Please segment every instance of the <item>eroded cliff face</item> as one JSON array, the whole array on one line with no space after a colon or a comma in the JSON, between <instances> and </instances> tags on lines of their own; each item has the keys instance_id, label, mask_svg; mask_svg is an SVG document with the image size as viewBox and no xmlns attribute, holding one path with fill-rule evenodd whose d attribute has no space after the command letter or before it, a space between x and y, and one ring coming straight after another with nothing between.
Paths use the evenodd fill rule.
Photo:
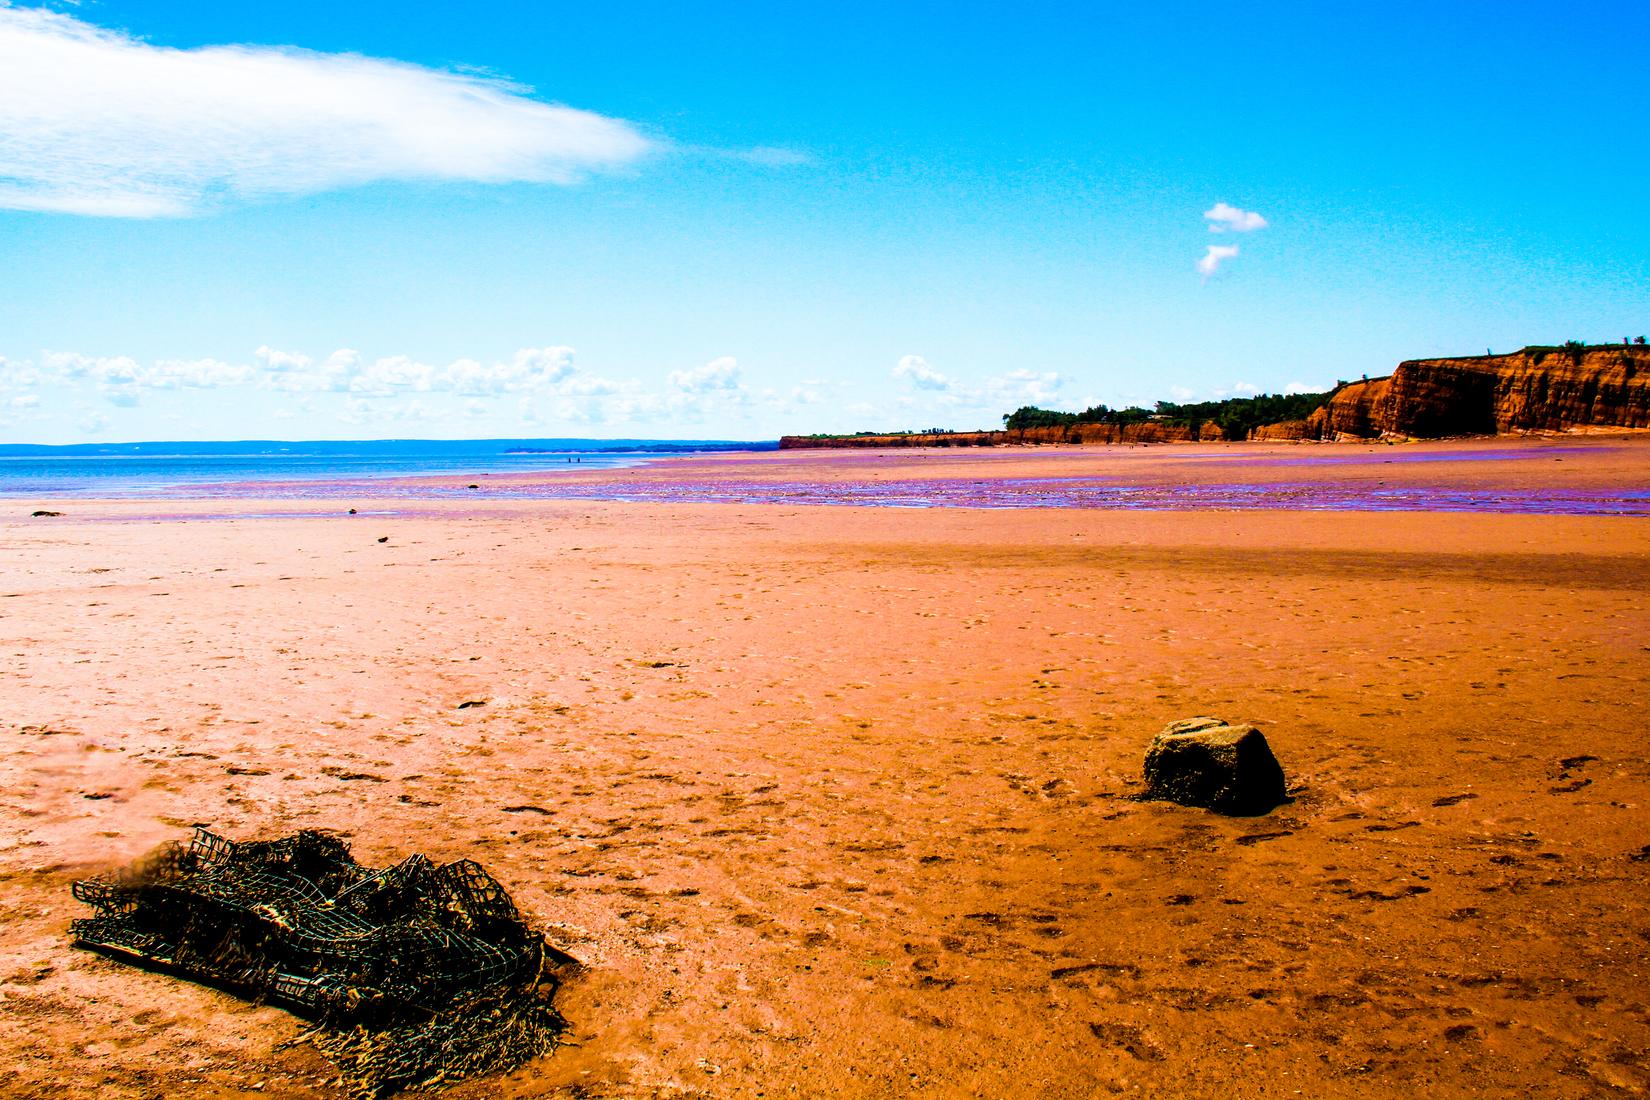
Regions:
<instances>
[{"instance_id":1,"label":"eroded cliff face","mask_svg":"<svg viewBox=\"0 0 1650 1100\"><path fill-rule=\"evenodd\" d=\"M1573 353L1567 350L1534 350L1477 360L1427 360L1404 364L1394 376L1391 413L1394 423L1428 424L1429 387L1455 373L1466 414L1479 424L1490 423L1495 431L1554 429L1581 426L1650 428L1650 348L1643 346L1593 347Z\"/></svg>"},{"instance_id":2,"label":"eroded cliff face","mask_svg":"<svg viewBox=\"0 0 1650 1100\"><path fill-rule=\"evenodd\" d=\"M1582 349L1529 349L1508 355L1406 361L1389 378L1353 383L1340 389L1308 422L1309 435L1316 438L1399 436L1430 437L1586 427L1650 428L1650 347L1607 346Z\"/></svg>"},{"instance_id":3,"label":"eroded cliff face","mask_svg":"<svg viewBox=\"0 0 1650 1100\"><path fill-rule=\"evenodd\" d=\"M1384 429L1379 426L1378 410L1384 409L1391 378L1380 378L1351 383L1336 390L1327 403L1311 415L1305 422L1304 439L1334 439L1342 437L1369 438L1381 435Z\"/></svg>"},{"instance_id":4,"label":"eroded cliff face","mask_svg":"<svg viewBox=\"0 0 1650 1100\"><path fill-rule=\"evenodd\" d=\"M1296 441L1322 438L1319 434L1314 433L1309 426L1309 420L1297 419L1256 426L1250 433L1248 439L1256 441Z\"/></svg>"}]
</instances>

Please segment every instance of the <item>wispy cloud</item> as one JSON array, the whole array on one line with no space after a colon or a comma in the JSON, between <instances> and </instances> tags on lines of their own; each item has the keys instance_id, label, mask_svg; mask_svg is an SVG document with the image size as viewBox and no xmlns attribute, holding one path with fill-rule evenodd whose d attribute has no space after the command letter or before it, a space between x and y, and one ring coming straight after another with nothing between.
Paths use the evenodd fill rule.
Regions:
<instances>
[{"instance_id":1,"label":"wispy cloud","mask_svg":"<svg viewBox=\"0 0 1650 1100\"><path fill-rule=\"evenodd\" d=\"M897 379L908 380L919 389L938 391L944 391L951 388L952 382L947 376L931 367L927 360L919 355L905 355L900 358L892 371L892 376Z\"/></svg>"},{"instance_id":2,"label":"wispy cloud","mask_svg":"<svg viewBox=\"0 0 1650 1100\"><path fill-rule=\"evenodd\" d=\"M465 358L437 366L403 355L365 359L353 349L340 349L323 358L266 347L258 348L250 363L229 363L209 358L189 360L165 359L143 364L127 356L97 357L48 351L37 363L0 361L0 397L12 392L29 393L41 388L66 387L84 397L99 396L117 407L136 407L151 392L190 389L250 388L284 394L340 393L362 400L434 393L473 398L515 394L543 394L571 399L617 393L618 383L577 369L573 363L574 348L559 346L521 349L507 360L487 363Z\"/></svg>"},{"instance_id":3,"label":"wispy cloud","mask_svg":"<svg viewBox=\"0 0 1650 1100\"><path fill-rule=\"evenodd\" d=\"M56 379L71 383L87 383L112 404L129 407L137 404L145 390L172 390L190 388L213 388L250 382L254 376L251 367L230 365L213 359L185 360L161 360L144 366L129 357L91 357L75 354L52 353L45 356L36 374L37 382Z\"/></svg>"},{"instance_id":4,"label":"wispy cloud","mask_svg":"<svg viewBox=\"0 0 1650 1100\"><path fill-rule=\"evenodd\" d=\"M49 351L26 360L0 358L0 424L10 429L76 425L81 433L146 431L165 418L212 408L241 425L236 431L266 430L255 425L286 419L311 424L343 423L358 431L393 431L402 423L460 422L499 431L557 425L643 428L678 436L690 425L715 425L716 432L743 432L734 426L776 421L812 431L832 408L852 413L856 428L897 426L888 417L925 426L971 427L995 423L1004 410L1030 404L1061 408L1068 379L1056 371L1021 369L965 379L942 374L919 355L902 356L891 373L906 382L891 399L858 403L851 383L815 377L782 386L760 386L733 356L721 356L691 367L626 378L580 367L572 347L550 344L495 358L471 357L431 361L405 354L371 356L346 347L324 354L263 346L245 358L146 359Z\"/></svg>"},{"instance_id":5,"label":"wispy cloud","mask_svg":"<svg viewBox=\"0 0 1650 1100\"><path fill-rule=\"evenodd\" d=\"M984 389L985 404L993 408L1022 404L1044 405L1057 403L1066 380L1057 372L1049 371L1039 372L1020 369L987 379Z\"/></svg>"},{"instance_id":6,"label":"wispy cloud","mask_svg":"<svg viewBox=\"0 0 1650 1100\"><path fill-rule=\"evenodd\" d=\"M810 152L799 149L778 146L764 145L745 148L725 148L703 145L675 145L674 150L681 153L712 159L724 159L762 167L779 169L812 166L818 163L817 158Z\"/></svg>"},{"instance_id":7,"label":"wispy cloud","mask_svg":"<svg viewBox=\"0 0 1650 1100\"><path fill-rule=\"evenodd\" d=\"M1208 228L1211 233L1232 232L1251 232L1266 228L1268 224L1267 220L1258 213L1234 207L1222 201L1217 203L1202 215L1208 223Z\"/></svg>"},{"instance_id":8,"label":"wispy cloud","mask_svg":"<svg viewBox=\"0 0 1650 1100\"><path fill-rule=\"evenodd\" d=\"M1239 247L1235 245L1226 246L1218 245L1209 245L1205 255L1196 264L1196 270L1206 278L1215 275L1222 263L1239 255Z\"/></svg>"},{"instance_id":9,"label":"wispy cloud","mask_svg":"<svg viewBox=\"0 0 1650 1100\"><path fill-rule=\"evenodd\" d=\"M572 183L590 172L625 167L664 147L629 122L532 98L528 89L499 80L355 55L253 46L218 46L184 50L164 48L49 10L9 7L0 0L0 207L119 217L188 215L225 199L312 193L384 180Z\"/></svg>"},{"instance_id":10,"label":"wispy cloud","mask_svg":"<svg viewBox=\"0 0 1650 1100\"><path fill-rule=\"evenodd\" d=\"M1066 380L1059 372L1018 369L978 380L955 378L935 370L923 356L907 355L901 358L891 372L893 377L908 382L911 388L897 400L897 410L904 415L942 415L950 418L965 417L991 424L1005 409L1027 404L1047 405L1059 402ZM883 408L878 410L884 417L892 410Z\"/></svg>"},{"instance_id":11,"label":"wispy cloud","mask_svg":"<svg viewBox=\"0 0 1650 1100\"><path fill-rule=\"evenodd\" d=\"M147 360L49 351L29 360L0 359L0 425L61 423L68 407L83 415L79 430L96 434L109 424L150 424L180 408L210 402L253 418L333 420L365 430L370 424L388 429L401 422L460 418L497 425L664 425L675 431L685 424L739 424L758 414L793 416L840 388L840 383L810 378L786 389L750 386L736 358L724 355L694 367L655 374L651 380L611 377L576 366L574 348L557 345L522 349L503 359L460 358L446 363L428 362L409 355L369 357L347 347L324 356L263 346L245 361L227 362L211 358ZM180 391L219 391L215 398Z\"/></svg>"},{"instance_id":12,"label":"wispy cloud","mask_svg":"<svg viewBox=\"0 0 1650 1100\"><path fill-rule=\"evenodd\" d=\"M668 380L671 387L684 393L695 394L721 390L734 390L740 387L740 369L734 357L725 356L714 359L700 367L670 372Z\"/></svg>"}]
</instances>

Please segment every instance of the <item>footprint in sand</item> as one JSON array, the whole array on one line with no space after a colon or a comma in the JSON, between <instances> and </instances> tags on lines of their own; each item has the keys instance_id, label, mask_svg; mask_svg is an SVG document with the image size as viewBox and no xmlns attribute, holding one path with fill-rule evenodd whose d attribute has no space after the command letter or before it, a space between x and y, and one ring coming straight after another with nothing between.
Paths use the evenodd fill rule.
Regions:
<instances>
[{"instance_id":1,"label":"footprint in sand","mask_svg":"<svg viewBox=\"0 0 1650 1100\"><path fill-rule=\"evenodd\" d=\"M1165 1057L1162 1049L1147 1033L1137 1026L1112 1022L1091 1022L1088 1026L1094 1037L1109 1046L1120 1049L1143 1061L1160 1061Z\"/></svg>"}]
</instances>

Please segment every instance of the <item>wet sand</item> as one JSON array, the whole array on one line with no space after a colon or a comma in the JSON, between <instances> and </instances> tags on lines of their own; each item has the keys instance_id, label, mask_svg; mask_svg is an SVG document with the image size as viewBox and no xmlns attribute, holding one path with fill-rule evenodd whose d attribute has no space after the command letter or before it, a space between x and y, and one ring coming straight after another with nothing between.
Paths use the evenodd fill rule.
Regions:
<instances>
[{"instance_id":1,"label":"wet sand","mask_svg":"<svg viewBox=\"0 0 1650 1100\"><path fill-rule=\"evenodd\" d=\"M453 1098L556 1096L1640 1095L1650 1083L1650 774L1642 703L1650 665L1650 520L1629 516L1327 511L889 508L514 498L497 477L469 498L402 486L386 515L344 515L355 497L26 503L1 521L0 680L0 1035L6 1096L333 1096L327 1064L307 1048L282 1048L300 1027L288 1014L68 948L69 884L207 823L235 838L317 827L346 833L362 861L478 858L587 970L561 996L578 1042L505 1078L459 1085ZM1266 447L723 456L576 477L796 483L1069 477L1145 482L1641 492L1650 486L1650 441L1579 438L1409 449ZM1165 722L1202 713L1261 725L1287 771L1295 801L1256 819L1132 801L1145 744Z\"/></svg>"}]
</instances>

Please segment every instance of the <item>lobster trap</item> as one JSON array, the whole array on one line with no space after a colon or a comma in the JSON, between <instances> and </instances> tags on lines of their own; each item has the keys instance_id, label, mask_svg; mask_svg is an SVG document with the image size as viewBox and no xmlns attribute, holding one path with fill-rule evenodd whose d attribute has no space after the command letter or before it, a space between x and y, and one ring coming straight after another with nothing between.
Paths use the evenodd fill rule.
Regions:
<instances>
[{"instance_id":1,"label":"lobster trap","mask_svg":"<svg viewBox=\"0 0 1650 1100\"><path fill-rule=\"evenodd\" d=\"M553 1048L566 1025L552 1004L559 968L575 961L545 944L497 881L473 860L437 865L418 854L381 870L357 864L342 840L311 829L272 841L236 842L200 828L188 844L174 843L115 875L75 882L73 895L96 912L71 924L76 945L281 1005L314 1022L307 1038L337 1062L355 1093L374 1097L482 1073L508 1070Z\"/></svg>"}]
</instances>

